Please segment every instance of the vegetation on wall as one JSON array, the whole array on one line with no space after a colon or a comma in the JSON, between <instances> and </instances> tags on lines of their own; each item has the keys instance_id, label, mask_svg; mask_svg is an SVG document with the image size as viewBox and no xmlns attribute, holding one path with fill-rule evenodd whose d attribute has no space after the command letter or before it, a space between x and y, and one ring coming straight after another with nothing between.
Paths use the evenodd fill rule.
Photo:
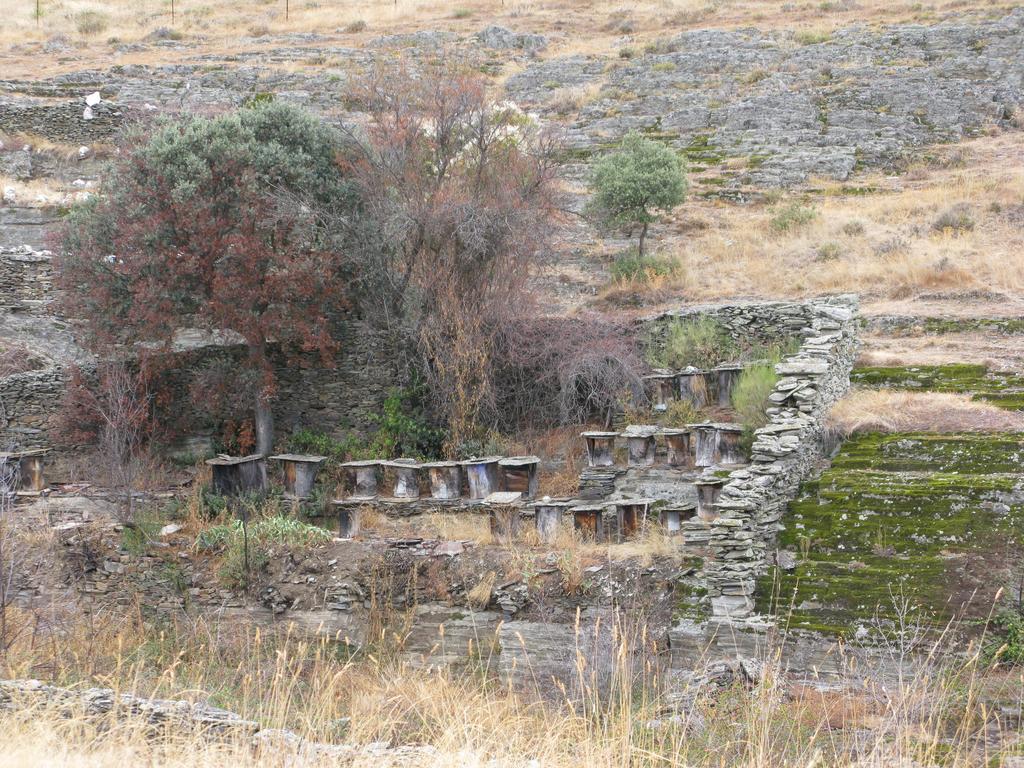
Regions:
<instances>
[{"instance_id":1,"label":"vegetation on wall","mask_svg":"<svg viewBox=\"0 0 1024 768\"><path fill-rule=\"evenodd\" d=\"M691 366L701 369L709 369L725 362L736 360L740 352L740 347L725 328L713 318L702 317L695 319L674 318L666 326L663 337L651 339L647 346L647 360L655 368L681 369Z\"/></svg>"}]
</instances>

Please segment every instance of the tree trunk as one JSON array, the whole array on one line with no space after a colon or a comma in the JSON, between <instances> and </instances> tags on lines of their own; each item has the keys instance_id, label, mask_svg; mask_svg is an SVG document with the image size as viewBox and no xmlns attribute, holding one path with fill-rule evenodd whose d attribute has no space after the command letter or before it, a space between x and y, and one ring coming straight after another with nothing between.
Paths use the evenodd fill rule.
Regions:
<instances>
[{"instance_id":1,"label":"tree trunk","mask_svg":"<svg viewBox=\"0 0 1024 768\"><path fill-rule=\"evenodd\" d=\"M639 236L638 257L642 258L644 254L644 244L648 229L648 223L644 222Z\"/></svg>"},{"instance_id":2,"label":"tree trunk","mask_svg":"<svg viewBox=\"0 0 1024 768\"><path fill-rule=\"evenodd\" d=\"M257 396L254 412L255 418L256 444L255 452L264 456L269 456L273 449L274 433L273 415L270 403L261 396Z\"/></svg>"}]
</instances>

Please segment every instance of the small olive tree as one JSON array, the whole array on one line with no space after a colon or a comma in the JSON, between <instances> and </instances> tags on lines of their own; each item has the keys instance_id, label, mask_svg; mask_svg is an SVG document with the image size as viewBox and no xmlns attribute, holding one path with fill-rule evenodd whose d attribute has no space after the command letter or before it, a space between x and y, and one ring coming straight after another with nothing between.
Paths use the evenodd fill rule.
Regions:
<instances>
[{"instance_id":1,"label":"small olive tree","mask_svg":"<svg viewBox=\"0 0 1024 768\"><path fill-rule=\"evenodd\" d=\"M631 131L622 141L619 150L602 158L594 168L591 181L592 199L587 210L604 227L627 229L631 237L633 230L639 227L638 255L642 257L649 225L658 219L659 212L666 212L682 202L688 187L684 164L678 155L664 145Z\"/></svg>"}]
</instances>

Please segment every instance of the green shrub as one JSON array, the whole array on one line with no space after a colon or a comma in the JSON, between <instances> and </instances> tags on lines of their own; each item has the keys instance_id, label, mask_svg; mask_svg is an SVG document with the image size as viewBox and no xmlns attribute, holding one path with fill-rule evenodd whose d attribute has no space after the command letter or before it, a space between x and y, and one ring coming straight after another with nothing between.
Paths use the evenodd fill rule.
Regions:
<instances>
[{"instance_id":1,"label":"green shrub","mask_svg":"<svg viewBox=\"0 0 1024 768\"><path fill-rule=\"evenodd\" d=\"M769 222L770 228L777 233L783 233L803 227L810 223L818 215L814 209L796 202L791 202L787 204L777 208Z\"/></svg>"},{"instance_id":2,"label":"green shrub","mask_svg":"<svg viewBox=\"0 0 1024 768\"><path fill-rule=\"evenodd\" d=\"M664 339L651 345L648 355L649 362L656 367L680 369L690 366L706 369L736 358L740 352L739 346L724 327L712 318L703 317L693 320L675 319L670 322L665 332Z\"/></svg>"},{"instance_id":3,"label":"green shrub","mask_svg":"<svg viewBox=\"0 0 1024 768\"><path fill-rule=\"evenodd\" d=\"M97 11L87 10L79 13L75 15L75 24L78 32L83 35L95 35L103 33L108 28L109 20L106 14Z\"/></svg>"},{"instance_id":4,"label":"green shrub","mask_svg":"<svg viewBox=\"0 0 1024 768\"><path fill-rule=\"evenodd\" d=\"M345 33L352 34L364 31L367 27L365 20L356 20L345 26L343 30Z\"/></svg>"},{"instance_id":5,"label":"green shrub","mask_svg":"<svg viewBox=\"0 0 1024 768\"><path fill-rule=\"evenodd\" d=\"M288 440L288 451L323 455L336 462L364 459L383 459L404 456L420 458L435 458L440 455L444 434L430 422L425 409L425 388L417 383L407 387L394 387L389 390L381 406L380 413L371 415L370 419L377 429L369 438L351 432L338 439L326 434L306 428L297 431Z\"/></svg>"},{"instance_id":6,"label":"green shrub","mask_svg":"<svg viewBox=\"0 0 1024 768\"><path fill-rule=\"evenodd\" d=\"M822 244L817 248L816 253L815 260L820 262L837 260L840 257L842 250L839 244L831 241Z\"/></svg>"},{"instance_id":7,"label":"green shrub","mask_svg":"<svg viewBox=\"0 0 1024 768\"><path fill-rule=\"evenodd\" d=\"M464 19L472 17L472 10L465 8L457 8L453 13L452 17L455 19Z\"/></svg>"},{"instance_id":8,"label":"green shrub","mask_svg":"<svg viewBox=\"0 0 1024 768\"><path fill-rule=\"evenodd\" d=\"M655 279L676 276L681 272L681 263L673 257L650 255L639 256L635 250L631 252L617 256L610 269L612 280L617 283L628 282L648 283Z\"/></svg>"},{"instance_id":9,"label":"green shrub","mask_svg":"<svg viewBox=\"0 0 1024 768\"><path fill-rule=\"evenodd\" d=\"M992 628L994 636L986 646L985 650L986 664L996 663L1011 666L1024 666L1024 615L1018 611L1011 611L1007 610L996 615L992 621Z\"/></svg>"},{"instance_id":10,"label":"green shrub","mask_svg":"<svg viewBox=\"0 0 1024 768\"><path fill-rule=\"evenodd\" d=\"M731 396L733 408L745 429L751 432L767 423L767 415L765 411L768 405L768 397L774 389L778 380L773 363L751 365L744 369L735 384Z\"/></svg>"}]
</instances>

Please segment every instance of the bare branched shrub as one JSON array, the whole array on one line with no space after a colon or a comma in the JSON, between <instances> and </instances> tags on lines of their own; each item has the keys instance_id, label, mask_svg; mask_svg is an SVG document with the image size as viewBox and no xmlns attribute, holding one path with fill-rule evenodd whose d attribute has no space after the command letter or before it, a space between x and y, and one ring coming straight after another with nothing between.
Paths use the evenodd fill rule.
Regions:
<instances>
[{"instance_id":1,"label":"bare branched shrub","mask_svg":"<svg viewBox=\"0 0 1024 768\"><path fill-rule=\"evenodd\" d=\"M641 376L643 363L636 351L635 341L625 326L597 315L581 315L567 318L521 318L502 326L497 335L491 377L495 387L491 416L497 427L512 429L557 423L578 424L595 417L607 418L609 411L617 407L625 394L628 399L639 402L645 397Z\"/></svg>"},{"instance_id":2,"label":"bare branched shrub","mask_svg":"<svg viewBox=\"0 0 1024 768\"><path fill-rule=\"evenodd\" d=\"M17 629L11 619L11 609L17 593L17 575L25 554L14 527L13 518L13 510L15 495L19 481L20 468L17 461L0 456L0 655L5 655L17 637Z\"/></svg>"},{"instance_id":3,"label":"bare branched shrub","mask_svg":"<svg viewBox=\"0 0 1024 768\"><path fill-rule=\"evenodd\" d=\"M121 523L133 525L135 516L134 494L144 448L152 431L152 398L145 373L130 369L122 362L101 363L94 379L90 380L79 370L73 370L65 396L61 417L61 433L68 442L95 444L109 484L124 496L120 514Z\"/></svg>"}]
</instances>

